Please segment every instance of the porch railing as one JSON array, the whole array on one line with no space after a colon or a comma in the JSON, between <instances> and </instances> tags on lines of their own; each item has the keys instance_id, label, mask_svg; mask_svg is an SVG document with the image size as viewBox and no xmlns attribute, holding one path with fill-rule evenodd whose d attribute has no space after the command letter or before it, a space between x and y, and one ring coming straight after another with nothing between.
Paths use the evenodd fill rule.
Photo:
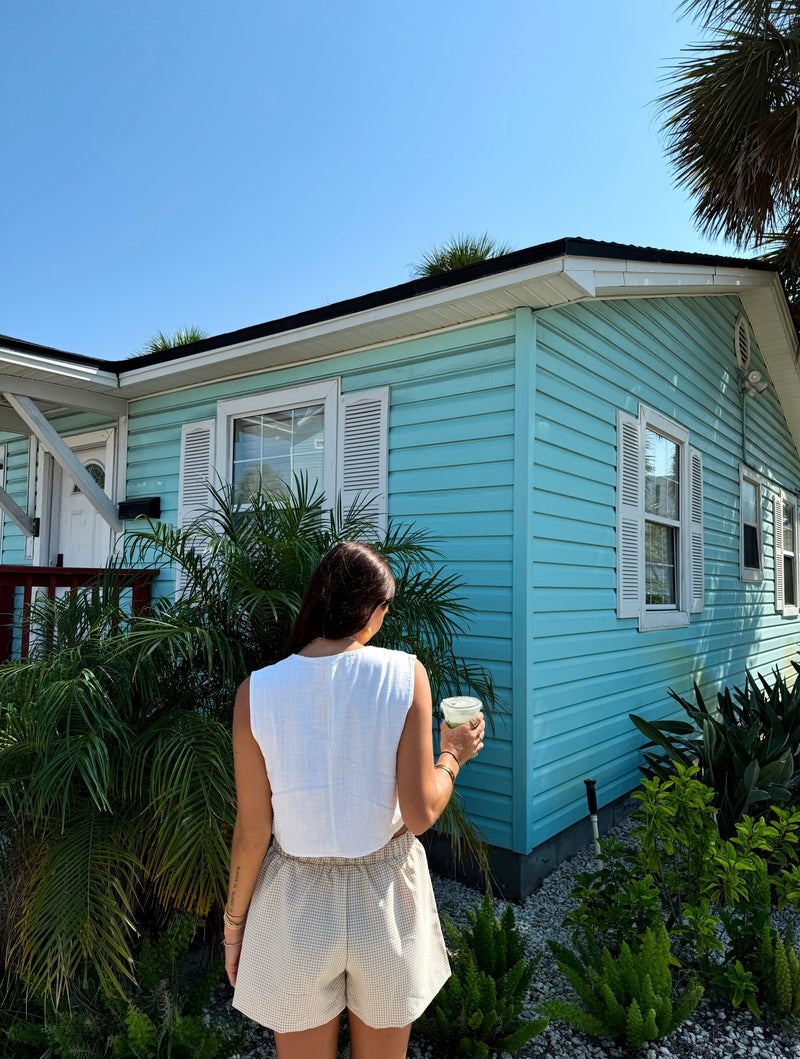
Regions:
<instances>
[{"instance_id":1,"label":"porch railing","mask_svg":"<svg viewBox=\"0 0 800 1059\"><path fill-rule=\"evenodd\" d=\"M20 657L27 657L30 645L30 627L28 619L34 589L44 589L49 598L54 598L58 589L67 589L73 592L83 589L98 589L101 583L112 582L119 590L131 590L131 612L140 614L150 606L152 583L159 571L154 569L106 569L71 567L45 567L22 565L0 565L0 662L10 659L13 651L15 628L19 630ZM22 589L21 599L17 593Z\"/></svg>"}]
</instances>

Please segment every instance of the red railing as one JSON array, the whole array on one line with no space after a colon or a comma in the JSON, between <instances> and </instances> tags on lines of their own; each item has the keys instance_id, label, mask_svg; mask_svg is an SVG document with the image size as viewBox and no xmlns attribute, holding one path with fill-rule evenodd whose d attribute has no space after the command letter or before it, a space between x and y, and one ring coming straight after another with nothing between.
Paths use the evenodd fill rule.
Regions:
<instances>
[{"instance_id":1,"label":"red railing","mask_svg":"<svg viewBox=\"0 0 800 1059\"><path fill-rule=\"evenodd\" d=\"M109 569L62 567L46 567L19 565L0 565L0 662L11 659L15 625L21 618L20 656L27 657L30 641L30 627L25 618L29 612L34 588L44 588L48 597L53 598L57 589L66 588L73 592L85 588L98 588L101 583L111 581L118 589L131 589L131 609L133 613L141 613L147 609L151 601L151 586L159 570L149 569ZM22 589L22 601L17 598L17 589Z\"/></svg>"}]
</instances>

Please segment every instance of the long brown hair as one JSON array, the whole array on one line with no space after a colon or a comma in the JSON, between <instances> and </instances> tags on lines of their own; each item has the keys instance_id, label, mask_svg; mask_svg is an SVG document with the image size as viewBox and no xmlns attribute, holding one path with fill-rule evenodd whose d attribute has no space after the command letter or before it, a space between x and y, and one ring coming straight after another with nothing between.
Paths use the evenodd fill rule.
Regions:
<instances>
[{"instance_id":1,"label":"long brown hair","mask_svg":"<svg viewBox=\"0 0 800 1059\"><path fill-rule=\"evenodd\" d=\"M287 653L296 653L317 637L336 639L354 635L363 630L376 607L393 599L395 590L394 579L386 559L368 545L355 541L345 541L338 544L325 555L312 575L287 642Z\"/></svg>"}]
</instances>

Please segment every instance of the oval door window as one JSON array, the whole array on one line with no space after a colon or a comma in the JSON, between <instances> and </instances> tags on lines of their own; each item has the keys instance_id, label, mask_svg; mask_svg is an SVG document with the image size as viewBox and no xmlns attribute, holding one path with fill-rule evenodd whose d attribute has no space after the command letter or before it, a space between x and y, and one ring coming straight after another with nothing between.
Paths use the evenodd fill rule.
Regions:
<instances>
[{"instance_id":1,"label":"oval door window","mask_svg":"<svg viewBox=\"0 0 800 1059\"><path fill-rule=\"evenodd\" d=\"M105 471L103 465L95 461L91 461L85 465L85 469L91 476L102 490L105 486ZM73 494L82 492L76 482L72 489Z\"/></svg>"}]
</instances>

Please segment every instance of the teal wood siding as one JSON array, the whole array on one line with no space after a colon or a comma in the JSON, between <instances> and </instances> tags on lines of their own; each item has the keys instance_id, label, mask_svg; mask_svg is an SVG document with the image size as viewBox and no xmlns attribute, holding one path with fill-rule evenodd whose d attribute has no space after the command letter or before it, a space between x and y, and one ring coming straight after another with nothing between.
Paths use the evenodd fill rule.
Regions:
<instances>
[{"instance_id":1,"label":"teal wood siding","mask_svg":"<svg viewBox=\"0 0 800 1059\"><path fill-rule=\"evenodd\" d=\"M23 510L27 510L28 490L29 439L7 435L7 454L6 489ZM6 564L23 564L30 561L25 556L25 538L22 532L10 518L3 514L2 562Z\"/></svg>"},{"instance_id":2,"label":"teal wood siding","mask_svg":"<svg viewBox=\"0 0 800 1059\"><path fill-rule=\"evenodd\" d=\"M129 407L127 496L160 495L163 520L176 522L181 425L215 417L217 400L266 392L339 376L343 394L385 386L390 387L388 462L389 517L424 527L436 536L447 572L457 573L465 582L465 597L476 613L458 648L466 656L492 668L503 712L480 760L469 764L458 784L466 807L490 842L511 849L512 824L511 663L514 435L514 317L510 316L488 323L248 377L228 380L132 402ZM161 590L171 590L171 583L162 578Z\"/></svg>"},{"instance_id":3,"label":"teal wood siding","mask_svg":"<svg viewBox=\"0 0 800 1059\"><path fill-rule=\"evenodd\" d=\"M733 348L734 321L742 306L734 297L594 302L537 314L537 376L533 538L534 719L528 781L534 803L530 845L535 845L586 815L584 778L596 778L601 803L630 791L637 783L642 739L627 717L632 711L651 718L678 715L667 688L689 695L695 679L709 694L725 684L741 684L746 668L767 673L776 665L785 671L797 653L800 618L784 618L775 611L771 500L775 489L798 490L800 463L772 385L761 398L743 400ZM616 618L616 410L636 415L640 401L686 428L703 461L705 576L705 609L686 628L638 632L636 621ZM739 462L759 473L768 485L763 498L764 581L752 583L739 580ZM750 366L769 376L754 343Z\"/></svg>"}]
</instances>

